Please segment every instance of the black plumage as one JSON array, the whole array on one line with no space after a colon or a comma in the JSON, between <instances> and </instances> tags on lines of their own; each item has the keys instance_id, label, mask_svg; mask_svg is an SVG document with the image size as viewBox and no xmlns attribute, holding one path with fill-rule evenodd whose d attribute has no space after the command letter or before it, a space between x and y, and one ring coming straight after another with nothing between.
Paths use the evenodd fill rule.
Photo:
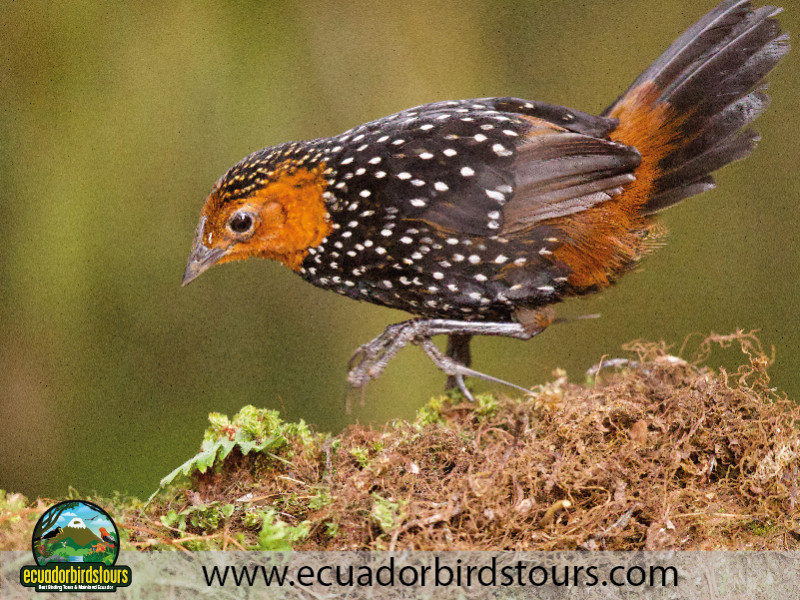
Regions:
<instances>
[{"instance_id":1,"label":"black plumage","mask_svg":"<svg viewBox=\"0 0 800 600\"><path fill-rule=\"evenodd\" d=\"M788 36L780 32L776 7L753 8L747 0L726 0L690 28L599 117L561 106L507 97L439 102L413 108L356 127L337 136L283 144L253 153L232 168L217 182L204 211L184 279L186 284L216 261L261 256L279 259L314 285L354 298L406 311L425 319L394 326L362 348L361 361L349 376L357 386L376 376L402 345L417 342L450 375L476 374L463 366L469 359L469 337L480 334L530 338L548 325L537 311L567 296L589 293L611 284L651 247L645 241L652 230L649 215L715 186L712 172L751 153L759 136L747 127L769 104L762 79L788 51ZM314 220L276 191L260 193L303 170L321 174L322 181L309 183L303 193L320 188L319 196L297 194L306 204L322 203L323 218ZM250 212L266 206L264 235L259 239L255 225L262 217L256 212L229 215L226 208L253 200ZM439 333L450 334L449 363L427 342ZM308 231L293 230L280 240L281 225L291 221L291 209L301 213L295 224L308 223ZM295 239L314 239L304 248L288 244Z\"/></svg>"}]
</instances>

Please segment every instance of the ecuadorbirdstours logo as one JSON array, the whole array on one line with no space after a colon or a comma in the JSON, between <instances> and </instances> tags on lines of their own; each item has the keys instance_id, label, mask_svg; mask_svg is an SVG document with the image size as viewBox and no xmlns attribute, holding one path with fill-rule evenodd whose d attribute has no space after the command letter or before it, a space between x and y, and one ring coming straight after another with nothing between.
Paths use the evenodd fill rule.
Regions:
<instances>
[{"instance_id":1,"label":"ecuadorbirdstours logo","mask_svg":"<svg viewBox=\"0 0 800 600\"><path fill-rule=\"evenodd\" d=\"M26 587L34 587L37 592L65 592L116 591L116 587L128 587L131 582L131 569L127 566L116 565L120 544L119 532L115 523L108 513L96 504L80 500L59 502L44 512L36 524L32 537L32 550L36 565L24 565L20 571L20 583Z\"/></svg>"}]
</instances>

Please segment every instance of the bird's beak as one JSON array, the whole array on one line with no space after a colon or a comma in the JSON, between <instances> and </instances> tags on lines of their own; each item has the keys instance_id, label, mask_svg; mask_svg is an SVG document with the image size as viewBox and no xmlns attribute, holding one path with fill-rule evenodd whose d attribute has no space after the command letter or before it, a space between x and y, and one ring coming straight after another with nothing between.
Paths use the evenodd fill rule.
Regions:
<instances>
[{"instance_id":1,"label":"bird's beak","mask_svg":"<svg viewBox=\"0 0 800 600\"><path fill-rule=\"evenodd\" d=\"M204 244L203 239L205 217L203 217L200 222L183 277L182 286L186 285L192 281L220 260L225 255L226 249L221 247L210 248Z\"/></svg>"}]
</instances>

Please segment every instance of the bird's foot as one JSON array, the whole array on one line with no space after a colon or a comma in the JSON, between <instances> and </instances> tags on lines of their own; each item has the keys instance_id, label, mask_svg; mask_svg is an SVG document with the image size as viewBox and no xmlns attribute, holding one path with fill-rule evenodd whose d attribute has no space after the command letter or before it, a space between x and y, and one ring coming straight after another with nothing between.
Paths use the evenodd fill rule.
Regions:
<instances>
[{"instance_id":1,"label":"bird's foot","mask_svg":"<svg viewBox=\"0 0 800 600\"><path fill-rule=\"evenodd\" d=\"M420 330L424 330L424 321L412 320L388 326L383 333L360 347L355 351L348 364L348 382L355 387L363 387L371 380L376 379L381 375L392 358L404 347L413 341L416 336L420 334Z\"/></svg>"},{"instance_id":2,"label":"bird's foot","mask_svg":"<svg viewBox=\"0 0 800 600\"><path fill-rule=\"evenodd\" d=\"M469 368L457 360L442 353L432 340L432 336L445 334L492 335L503 335L526 340L539 332L532 332L517 323L475 323L436 319L412 320L389 326L383 333L359 348L354 354L349 363L348 382L354 387L363 387L370 381L379 377L393 357L409 343L420 346L436 366L448 376L453 377L459 390L471 401L474 399L464 382L464 377L474 377L513 388L529 394L527 389L512 383Z\"/></svg>"}]
</instances>

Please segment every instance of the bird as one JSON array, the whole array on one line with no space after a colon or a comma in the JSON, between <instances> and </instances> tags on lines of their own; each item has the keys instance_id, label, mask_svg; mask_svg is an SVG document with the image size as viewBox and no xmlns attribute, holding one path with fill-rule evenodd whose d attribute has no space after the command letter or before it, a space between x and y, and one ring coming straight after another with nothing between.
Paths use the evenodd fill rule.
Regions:
<instances>
[{"instance_id":1,"label":"bird","mask_svg":"<svg viewBox=\"0 0 800 600\"><path fill-rule=\"evenodd\" d=\"M51 540L56 537L60 535L63 531L62 527L57 527L38 537L34 538L34 542L42 540Z\"/></svg>"},{"instance_id":2,"label":"bird","mask_svg":"<svg viewBox=\"0 0 800 600\"><path fill-rule=\"evenodd\" d=\"M412 319L393 325L357 350L349 364L348 383L361 388L381 374L391 359L407 344L419 345L448 379L447 388L457 387L471 399L464 377L477 377L524 389L471 368L470 339L482 335L530 339L556 321L552 305L566 298L598 292L613 284L656 246L663 229L653 217L662 210L715 187L714 171L751 154L760 136L748 126L769 106L765 77L789 50L789 38L775 17L783 10L773 6L754 7L748 0L725 0L688 29L600 115L512 96L433 102L372 121L335 136L280 144L251 153L218 179L204 202L182 283L186 285L214 265L255 257L277 260L312 284L351 298L409 312ZM449 337L444 354L431 339L441 334Z\"/></svg>"},{"instance_id":3,"label":"bird","mask_svg":"<svg viewBox=\"0 0 800 600\"><path fill-rule=\"evenodd\" d=\"M103 527L100 528L101 539L108 544L115 546L117 545L117 540L109 534L109 532Z\"/></svg>"}]
</instances>

